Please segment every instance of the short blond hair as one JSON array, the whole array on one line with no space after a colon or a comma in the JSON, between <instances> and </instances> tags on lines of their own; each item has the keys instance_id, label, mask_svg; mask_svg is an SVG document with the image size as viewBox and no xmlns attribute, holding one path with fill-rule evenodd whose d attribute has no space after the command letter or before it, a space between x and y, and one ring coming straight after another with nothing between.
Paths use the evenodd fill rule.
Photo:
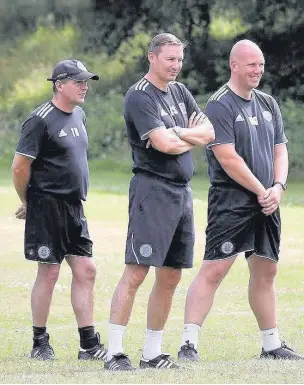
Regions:
<instances>
[{"instance_id":1,"label":"short blond hair","mask_svg":"<svg viewBox=\"0 0 304 385\"><path fill-rule=\"evenodd\" d=\"M151 41L149 45L149 52L152 52L156 53L162 46L169 45L174 45L183 46L181 47L185 49L186 43L184 43L174 35L169 33L162 33L157 35L151 40Z\"/></svg>"}]
</instances>

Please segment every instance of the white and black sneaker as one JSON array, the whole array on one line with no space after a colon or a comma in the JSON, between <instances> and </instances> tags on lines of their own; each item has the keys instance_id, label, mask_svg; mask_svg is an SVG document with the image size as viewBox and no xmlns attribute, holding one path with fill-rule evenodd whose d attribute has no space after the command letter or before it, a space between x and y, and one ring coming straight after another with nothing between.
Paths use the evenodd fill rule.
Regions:
<instances>
[{"instance_id":1,"label":"white and black sneaker","mask_svg":"<svg viewBox=\"0 0 304 385\"><path fill-rule=\"evenodd\" d=\"M37 337L34 337L34 346L30 354L30 358L32 358L43 361L50 360L54 360L55 358L55 354L53 349L49 343L49 333L45 333Z\"/></svg>"},{"instance_id":2,"label":"white and black sneaker","mask_svg":"<svg viewBox=\"0 0 304 385\"><path fill-rule=\"evenodd\" d=\"M135 369L132 365L130 360L126 354L122 353L118 353L114 355L113 356L109 361L105 361L104 366L105 369L112 371L128 371L135 370Z\"/></svg>"},{"instance_id":3,"label":"white and black sneaker","mask_svg":"<svg viewBox=\"0 0 304 385\"><path fill-rule=\"evenodd\" d=\"M262 359L289 360L304 360L304 356L297 353L294 350L287 346L285 342L283 341L280 347L276 349L266 352L263 348L260 357Z\"/></svg>"},{"instance_id":4,"label":"white and black sneaker","mask_svg":"<svg viewBox=\"0 0 304 385\"><path fill-rule=\"evenodd\" d=\"M104 360L106 356L107 352L107 351L104 345L100 343L100 335L97 331L96 336L98 341L96 345L92 348L88 349L79 348L78 359L83 360Z\"/></svg>"},{"instance_id":5,"label":"white and black sneaker","mask_svg":"<svg viewBox=\"0 0 304 385\"><path fill-rule=\"evenodd\" d=\"M164 353L150 360L145 359L142 357L140 361L140 368L144 369L146 368L167 369L178 369L179 365L177 364L171 359L169 354Z\"/></svg>"}]
</instances>

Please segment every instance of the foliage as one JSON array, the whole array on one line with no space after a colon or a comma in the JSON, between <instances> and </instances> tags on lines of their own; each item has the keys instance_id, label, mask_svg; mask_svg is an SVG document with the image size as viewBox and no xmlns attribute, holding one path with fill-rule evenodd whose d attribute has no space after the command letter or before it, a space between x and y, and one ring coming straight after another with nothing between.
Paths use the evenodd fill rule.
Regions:
<instances>
[{"instance_id":1,"label":"foliage","mask_svg":"<svg viewBox=\"0 0 304 385\"><path fill-rule=\"evenodd\" d=\"M303 126L304 116L303 102L296 102L290 99L289 99L284 103L282 105L282 114L285 126L286 132L287 137L289 141L288 145L289 155L290 168L291 172L291 177L297 177L303 179L304 175L304 156L303 158L304 139L303 132L301 128Z\"/></svg>"},{"instance_id":2,"label":"foliage","mask_svg":"<svg viewBox=\"0 0 304 385\"><path fill-rule=\"evenodd\" d=\"M100 81L92 84L89 96L84 106L87 113L91 138L90 157L110 158L118 156L129 165L129 158L124 154L129 153L122 116L123 96L128 87L144 75L147 69L147 48L151 37L157 33L166 31L174 33L188 43L185 54L184 67L180 78L194 94L202 107L210 94L229 79L228 57L231 47L236 40L246 38L256 41L265 52L266 70L262 84L264 90L273 94L282 106L285 123L288 134L292 174L296 176L303 174L304 155L301 150L301 106L304 96L304 69L302 36L304 32L304 3L295 0L203 0L34 0L1 0L0 5L0 29L1 35L0 82L0 157L13 153L21 123L35 106L51 97L51 86L44 80L51 73L53 65L64 58L73 57L83 60L88 67L100 75ZM206 173L203 153L199 150L194 153L196 173Z\"/></svg>"}]
</instances>

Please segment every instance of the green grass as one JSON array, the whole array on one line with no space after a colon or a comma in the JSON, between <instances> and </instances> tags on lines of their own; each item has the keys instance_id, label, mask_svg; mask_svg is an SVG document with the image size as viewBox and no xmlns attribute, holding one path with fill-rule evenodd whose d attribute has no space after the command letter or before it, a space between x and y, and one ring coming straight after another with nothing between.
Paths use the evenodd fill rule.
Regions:
<instances>
[{"instance_id":1,"label":"green grass","mask_svg":"<svg viewBox=\"0 0 304 385\"><path fill-rule=\"evenodd\" d=\"M71 275L67 264L63 263L59 280L56 286L48 326L58 360L53 363L42 363L29 360L27 356L31 346L31 328L30 295L36 272L36 265L23 259L23 238L24 222L14 219L14 212L20 204L11 184L9 168L1 171L0 206L1 275L0 286L0 334L1 338L0 361L0 383L303 383L304 373L303 364L296 362L262 362L257 359L260 349L260 337L256 322L250 310L247 299L248 270L244 258L240 256L218 291L214 305L202 329L199 346L201 361L195 364L186 364L181 371L155 371L147 370L124 374L104 372L101 362L77 362L78 338L77 327L70 303L70 291ZM124 252L127 223L128 185L130 175L94 168L92 178L91 189L85 208L94 245L95 259L98 270L95 292L95 312L96 328L101 334L103 340L107 343L107 328L111 298L124 267ZM290 184L282 206L283 230L282 250L277 281L279 327L282 337L298 350L304 352L304 299L303 228L301 219L304 215L303 183ZM182 280L177 289L164 337L163 349L175 356L178 350L183 322L183 309L187 289L201 263L205 239L205 235L208 182L199 177L193 181L195 215L197 238L195 249L195 267L184 271ZM138 364L144 341L147 299L153 283L152 270L139 290L125 338L125 349L134 363Z\"/></svg>"}]
</instances>

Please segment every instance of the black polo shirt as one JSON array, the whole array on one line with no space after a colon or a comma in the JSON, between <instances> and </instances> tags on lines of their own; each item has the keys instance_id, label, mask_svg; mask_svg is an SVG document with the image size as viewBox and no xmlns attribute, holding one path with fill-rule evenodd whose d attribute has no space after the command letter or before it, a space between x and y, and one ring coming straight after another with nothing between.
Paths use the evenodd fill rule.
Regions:
<instances>
[{"instance_id":1,"label":"black polo shirt","mask_svg":"<svg viewBox=\"0 0 304 385\"><path fill-rule=\"evenodd\" d=\"M85 113L80 107L76 106L72 113L66 113L56 107L53 103L49 101L43 104L33 111L25 122L23 123L19 142L17 146L16 153L32 158L31 173L28 189L39 192L53 194L63 199L72 200L85 200L87 195L89 175L87 157L88 138L85 125L86 123Z\"/></svg>"},{"instance_id":2,"label":"black polo shirt","mask_svg":"<svg viewBox=\"0 0 304 385\"><path fill-rule=\"evenodd\" d=\"M157 175L169 181L180 184L187 184L193 175L193 166L192 157L190 151L184 153L180 155L165 154L151 147L147 150L146 145L149 133L158 128L163 127L170 128L176 126L184 128L188 127L188 119L193 111L200 112L200 108L189 91L183 84L176 82L170 82L167 91L162 91L147 80L143 78L129 89L125 98L125 109L124 114L128 135L132 150L133 166L133 173L144 172Z\"/></svg>"},{"instance_id":3,"label":"black polo shirt","mask_svg":"<svg viewBox=\"0 0 304 385\"><path fill-rule=\"evenodd\" d=\"M212 143L208 145L206 150L208 163L210 180L212 185L239 185L228 176L216 158L212 150L212 146L220 144L231 144L235 146L236 151L244 160L248 167L265 188L271 187L274 181L274 150L276 145L287 142L281 115L277 102L270 95L254 89L250 100L244 99L237 95L226 84L210 97L206 107L205 112L214 127L215 133L215 139Z\"/></svg>"}]
</instances>

